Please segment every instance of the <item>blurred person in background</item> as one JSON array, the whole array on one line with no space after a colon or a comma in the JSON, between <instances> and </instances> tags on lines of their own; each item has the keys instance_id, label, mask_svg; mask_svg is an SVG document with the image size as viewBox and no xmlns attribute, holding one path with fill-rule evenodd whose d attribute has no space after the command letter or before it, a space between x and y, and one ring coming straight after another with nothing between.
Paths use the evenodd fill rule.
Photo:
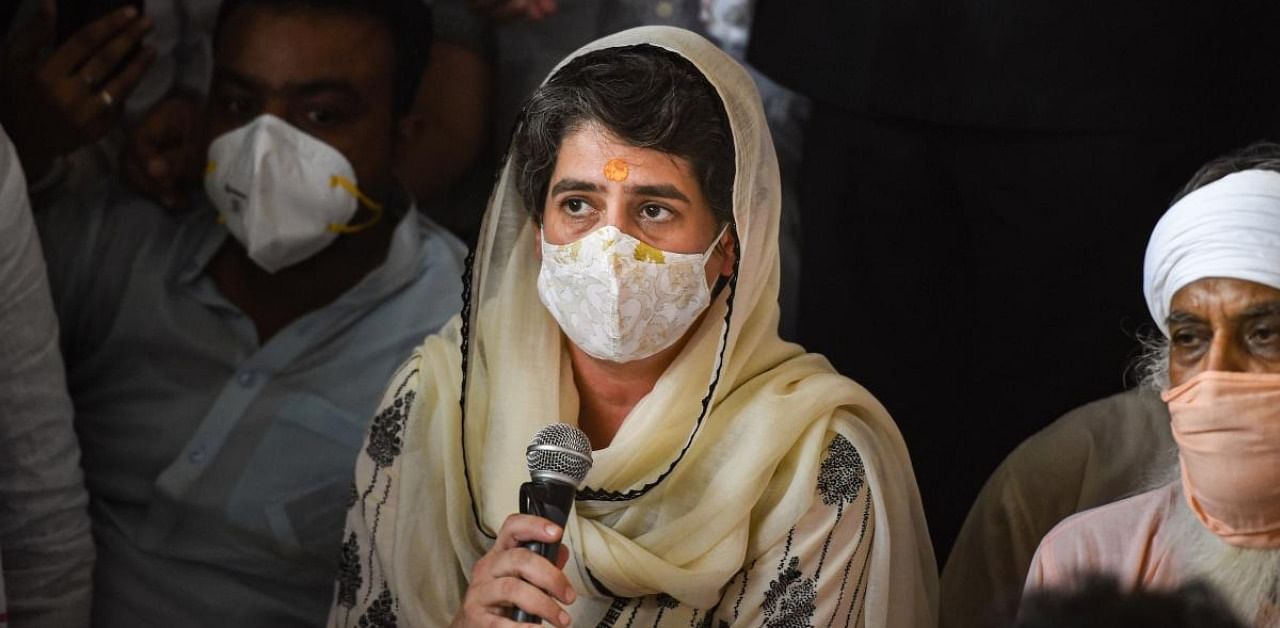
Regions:
<instances>
[{"instance_id":1,"label":"blurred person in background","mask_svg":"<svg viewBox=\"0 0 1280 628\"><path fill-rule=\"evenodd\" d=\"M59 628L89 625L94 550L78 444L72 426L73 411L67 388L58 341L58 328L41 249L29 204L23 172L6 132L0 127L0 624L20 628Z\"/></svg>"},{"instance_id":2,"label":"blurred person in background","mask_svg":"<svg viewBox=\"0 0 1280 628\"><path fill-rule=\"evenodd\" d=\"M97 545L93 621L100 626L317 625L324 622L356 452L382 386L410 349L459 311L464 246L419 211L397 172L399 149L423 120L413 112L431 40L431 15L420 0L229 0L223 4L214 33L213 78L200 121L206 159L204 189L190 212L174 213L107 174L45 191L36 212L58 318ZM109 105L100 88L99 63L145 31L146 19L122 13L105 18L115 31L84 62L69 61L75 38L54 51L43 67L73 111L100 111Z\"/></svg>"},{"instance_id":3,"label":"blurred person in background","mask_svg":"<svg viewBox=\"0 0 1280 628\"><path fill-rule=\"evenodd\" d=\"M17 140L28 156L35 191L88 185L106 170L120 175L136 190L174 211L186 211L199 197L204 165L203 104L213 76L212 35L221 0L147 0L127 5L144 9L118 41L84 40L102 47L91 67L73 73L93 51L86 49L73 56L64 51L38 63L39 49L53 43L59 21L57 0L15 0L11 8L9 45L19 54L3 73L13 106L8 113L0 105L0 116L25 132ZM398 147L397 172L424 212L449 228L459 232L468 218L444 200L446 192L475 159L485 140L489 93L488 37L482 16L468 7L465 0L424 0L433 13L434 32L421 34L432 41L421 84L425 85L414 98L413 111L421 120ZM107 16L85 30L119 28L118 16ZM121 80L111 82L113 68ZM91 106L108 100L108 106Z\"/></svg>"}]
</instances>

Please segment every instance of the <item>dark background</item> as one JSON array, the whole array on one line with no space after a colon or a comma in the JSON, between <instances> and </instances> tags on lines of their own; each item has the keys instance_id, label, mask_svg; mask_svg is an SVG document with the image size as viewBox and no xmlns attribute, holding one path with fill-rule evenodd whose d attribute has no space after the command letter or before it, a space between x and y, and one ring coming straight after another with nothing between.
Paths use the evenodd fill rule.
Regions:
<instances>
[{"instance_id":1,"label":"dark background","mask_svg":"<svg viewBox=\"0 0 1280 628\"><path fill-rule=\"evenodd\" d=\"M1135 334L1153 331L1141 291L1141 264L1149 232L1183 183L1207 159L1275 134L1280 122L1276 84L1280 82L1280 4L1272 2L1201 2L1014 0L759 0L749 59L769 76L813 99L800 185L802 239L800 341L875 392L895 418L908 442L940 564L977 492L992 470L1016 444L1070 408L1131 386L1130 366L1138 351Z\"/></svg>"}]
</instances>

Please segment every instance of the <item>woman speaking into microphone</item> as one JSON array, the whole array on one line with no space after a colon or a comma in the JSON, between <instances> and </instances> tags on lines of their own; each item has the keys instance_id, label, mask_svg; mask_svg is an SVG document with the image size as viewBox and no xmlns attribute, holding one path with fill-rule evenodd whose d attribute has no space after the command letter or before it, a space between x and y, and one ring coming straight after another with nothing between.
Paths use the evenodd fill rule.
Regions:
<instances>
[{"instance_id":1,"label":"woman speaking into microphone","mask_svg":"<svg viewBox=\"0 0 1280 628\"><path fill-rule=\"evenodd\" d=\"M826 360L778 337L780 183L773 147L753 82L734 60L694 33L667 27L643 27L595 41L567 58L527 102L485 217L459 318L425 343L394 377L358 461L331 626L503 626L516 607L553 625L934 626L936 569L907 452L889 414L865 389L834 372ZM589 438L593 461L564 528L515 512L530 437L555 421L578 426ZM564 543L555 564L522 546L529 542Z\"/></svg>"}]
</instances>

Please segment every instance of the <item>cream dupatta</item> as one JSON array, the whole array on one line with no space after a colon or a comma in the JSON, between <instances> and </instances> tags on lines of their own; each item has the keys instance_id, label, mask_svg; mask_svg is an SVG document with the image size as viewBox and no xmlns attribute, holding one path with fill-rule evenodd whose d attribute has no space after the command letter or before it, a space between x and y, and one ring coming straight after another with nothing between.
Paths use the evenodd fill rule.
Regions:
<instances>
[{"instance_id":1,"label":"cream dupatta","mask_svg":"<svg viewBox=\"0 0 1280 628\"><path fill-rule=\"evenodd\" d=\"M725 584L756 557L781 540L813 502L819 465L833 435L843 435L861 454L874 501L875 529L865 608L867 626L933 626L936 622L936 569L911 466L898 430L882 406L864 389L833 371L826 360L778 338L780 183L774 151L756 90L747 73L725 54L694 33L667 27L641 27L601 39L574 53L645 43L672 50L695 64L722 97L735 140L736 170L733 199L740 254L736 277L714 302L686 347L648 395L632 410L610 446L599 451L566 531L572 557L565 571L581 596L571 611L580 618L604 615L606 594L629 597L663 593L699 609L716 605ZM399 605L398 614L413 625L445 625L458 607L470 568L486 550L505 517L515 510L518 485L527 479L523 453L532 434L551 421L577 422L576 395L559 328L538 300L534 228L516 190L512 165L506 164L491 198L474 259L464 313L452 325L427 341L399 375L418 393L409 404L400 457L383 472L389 498L377 506L383 525L373 540L375 559Z\"/></svg>"}]
</instances>

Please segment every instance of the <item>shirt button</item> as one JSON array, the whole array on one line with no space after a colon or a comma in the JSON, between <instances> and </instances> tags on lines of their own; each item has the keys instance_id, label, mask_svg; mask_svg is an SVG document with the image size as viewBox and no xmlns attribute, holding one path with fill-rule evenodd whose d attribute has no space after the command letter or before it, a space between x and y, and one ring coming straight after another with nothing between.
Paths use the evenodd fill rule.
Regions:
<instances>
[{"instance_id":1,"label":"shirt button","mask_svg":"<svg viewBox=\"0 0 1280 628\"><path fill-rule=\"evenodd\" d=\"M670 18L674 12L674 6L670 1L662 0L656 4L655 11L660 18Z\"/></svg>"},{"instance_id":2,"label":"shirt button","mask_svg":"<svg viewBox=\"0 0 1280 628\"><path fill-rule=\"evenodd\" d=\"M204 446L200 446L190 452L188 457L190 461L195 464L202 464L207 458L207 451Z\"/></svg>"},{"instance_id":3,"label":"shirt button","mask_svg":"<svg viewBox=\"0 0 1280 628\"><path fill-rule=\"evenodd\" d=\"M253 385L256 380L256 373L252 371L241 371L236 376L237 383L243 387L249 387Z\"/></svg>"}]
</instances>

